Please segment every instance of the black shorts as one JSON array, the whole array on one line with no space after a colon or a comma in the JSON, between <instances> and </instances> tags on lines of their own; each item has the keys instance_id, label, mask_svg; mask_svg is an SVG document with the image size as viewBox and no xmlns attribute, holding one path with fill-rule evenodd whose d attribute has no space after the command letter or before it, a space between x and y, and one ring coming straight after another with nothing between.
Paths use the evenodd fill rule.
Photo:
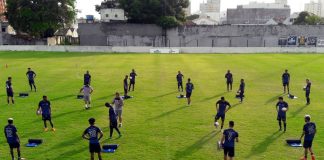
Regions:
<instances>
[{"instance_id":1,"label":"black shorts","mask_svg":"<svg viewBox=\"0 0 324 160\"><path fill-rule=\"evenodd\" d=\"M235 151L234 147L224 147L224 154L225 156L234 157L235 155Z\"/></svg>"},{"instance_id":2,"label":"black shorts","mask_svg":"<svg viewBox=\"0 0 324 160\"><path fill-rule=\"evenodd\" d=\"M192 94L192 92L187 92L186 94L186 98L190 98Z\"/></svg>"},{"instance_id":3,"label":"black shorts","mask_svg":"<svg viewBox=\"0 0 324 160\"><path fill-rule=\"evenodd\" d=\"M14 142L12 143L8 143L11 149L12 148L19 148L20 147L20 143L18 142Z\"/></svg>"},{"instance_id":4,"label":"black shorts","mask_svg":"<svg viewBox=\"0 0 324 160\"><path fill-rule=\"evenodd\" d=\"M35 83L33 79L29 79L29 84L31 85Z\"/></svg>"},{"instance_id":5,"label":"black shorts","mask_svg":"<svg viewBox=\"0 0 324 160\"><path fill-rule=\"evenodd\" d=\"M220 117L223 122L225 119L225 114L218 114L215 116L215 120L218 120Z\"/></svg>"},{"instance_id":6,"label":"black shorts","mask_svg":"<svg viewBox=\"0 0 324 160\"><path fill-rule=\"evenodd\" d=\"M289 82L283 82L283 86L289 86Z\"/></svg>"},{"instance_id":7,"label":"black shorts","mask_svg":"<svg viewBox=\"0 0 324 160\"><path fill-rule=\"evenodd\" d=\"M286 116L284 115L278 115L277 118L278 121L286 121Z\"/></svg>"},{"instance_id":8,"label":"black shorts","mask_svg":"<svg viewBox=\"0 0 324 160\"><path fill-rule=\"evenodd\" d=\"M89 146L89 152L92 153L100 153L101 151L101 147L99 143L90 143Z\"/></svg>"},{"instance_id":9,"label":"black shorts","mask_svg":"<svg viewBox=\"0 0 324 160\"><path fill-rule=\"evenodd\" d=\"M227 81L227 85L232 85L234 83L231 81Z\"/></svg>"},{"instance_id":10,"label":"black shorts","mask_svg":"<svg viewBox=\"0 0 324 160\"><path fill-rule=\"evenodd\" d=\"M311 148L312 146L313 140L304 140L303 147L306 148Z\"/></svg>"},{"instance_id":11,"label":"black shorts","mask_svg":"<svg viewBox=\"0 0 324 160\"><path fill-rule=\"evenodd\" d=\"M9 97L13 97L14 95L15 94L11 91L7 91L7 96Z\"/></svg>"},{"instance_id":12,"label":"black shorts","mask_svg":"<svg viewBox=\"0 0 324 160\"><path fill-rule=\"evenodd\" d=\"M178 86L183 86L183 82L178 82Z\"/></svg>"},{"instance_id":13,"label":"black shorts","mask_svg":"<svg viewBox=\"0 0 324 160\"><path fill-rule=\"evenodd\" d=\"M305 96L308 97L310 96L310 92L306 92Z\"/></svg>"},{"instance_id":14,"label":"black shorts","mask_svg":"<svg viewBox=\"0 0 324 160\"><path fill-rule=\"evenodd\" d=\"M51 115L45 114L47 115L42 115L42 120L51 120Z\"/></svg>"},{"instance_id":15,"label":"black shorts","mask_svg":"<svg viewBox=\"0 0 324 160\"><path fill-rule=\"evenodd\" d=\"M135 84L135 81L130 81L130 84Z\"/></svg>"},{"instance_id":16,"label":"black shorts","mask_svg":"<svg viewBox=\"0 0 324 160\"><path fill-rule=\"evenodd\" d=\"M110 127L117 128L118 124L117 126L117 120L112 120L114 121L109 120L111 121L110 126Z\"/></svg>"}]
</instances>

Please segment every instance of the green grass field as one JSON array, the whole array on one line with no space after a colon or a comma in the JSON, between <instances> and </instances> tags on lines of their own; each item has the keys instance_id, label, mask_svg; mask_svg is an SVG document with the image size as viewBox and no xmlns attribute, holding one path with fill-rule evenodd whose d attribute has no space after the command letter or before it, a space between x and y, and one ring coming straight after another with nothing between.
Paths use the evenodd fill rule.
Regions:
<instances>
[{"instance_id":1,"label":"green grass field","mask_svg":"<svg viewBox=\"0 0 324 160\"><path fill-rule=\"evenodd\" d=\"M290 148L285 143L286 138L298 138L301 134L304 114L312 114L312 120L317 123L318 133L314 142L314 150L319 160L324 158L324 137L323 133L324 121L323 117L324 77L323 67L324 61L324 55L306 54L259 54L239 55L235 54L177 55L122 54L49 53L44 52L0 52L0 83L2 87L0 94L0 126L5 127L8 117L13 117L23 145L31 138L43 138L45 143L36 148L30 148L22 147L22 156L30 160L84 160L89 159L88 142L81 138L82 133L88 126L88 118L93 117L97 119L97 124L104 132L104 137L101 144L114 143L120 144L120 148L113 154L103 154L103 159L126 160L132 160L139 159L144 160L195 159L199 160L222 159L223 153L216 148L216 143L221 137L221 132L215 130L213 123L215 112L215 102L223 95L233 105L239 102L234 98L235 92L226 92L224 75L227 69L231 69L234 75L234 90L238 89L240 78L244 78L246 82L246 98L244 103L237 105L227 113L226 126L229 120L234 120L236 124L235 129L240 133L240 141L236 146L236 159L243 160L298 160L302 154L302 148ZM122 81L125 75L130 73L131 68L135 68L138 74L135 91L130 94L136 97L126 101L123 114L124 122L121 130L123 137L118 139L115 133L113 140L108 140L108 110L104 106L105 101L111 102L113 95L116 91L122 91ZM291 105L288 114L288 130L285 134L278 132L275 105L278 96L282 96L281 75L286 67L291 73L291 92L300 98L293 100L284 99ZM16 97L16 104L7 106L6 102L5 83L7 76L12 76L15 93L30 91L25 74L29 66L37 73L36 84L38 88L38 93L30 93L29 98L22 98ZM43 124L40 117L35 114L38 103L43 95L47 95L52 105L54 126L58 129L55 133L51 132L43 132ZM178 70L182 71L186 78L190 77L195 85L191 106L187 108L185 99L177 100L176 75ZM84 110L83 101L77 100L76 96L83 83L83 74L88 69L92 75L92 85L95 91L92 96L93 104L91 110ZM313 84L311 98L313 103L309 106L305 106L304 93L302 89L305 84L305 78L310 78ZM9 159L9 149L2 130L0 136L0 159Z\"/></svg>"}]
</instances>

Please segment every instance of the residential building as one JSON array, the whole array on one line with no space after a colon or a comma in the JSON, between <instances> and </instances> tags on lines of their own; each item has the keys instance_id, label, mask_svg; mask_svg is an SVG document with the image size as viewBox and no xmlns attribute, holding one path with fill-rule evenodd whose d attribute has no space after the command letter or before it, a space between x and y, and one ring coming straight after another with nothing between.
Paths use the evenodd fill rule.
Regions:
<instances>
[{"instance_id":1,"label":"residential building","mask_svg":"<svg viewBox=\"0 0 324 160\"><path fill-rule=\"evenodd\" d=\"M309 3L306 3L304 9L306 11L310 13L312 13L318 16L322 16L322 4L314 1L313 0Z\"/></svg>"},{"instance_id":2,"label":"residential building","mask_svg":"<svg viewBox=\"0 0 324 160\"><path fill-rule=\"evenodd\" d=\"M287 0L275 0L275 3L287 5L287 3L288 5Z\"/></svg>"},{"instance_id":3,"label":"residential building","mask_svg":"<svg viewBox=\"0 0 324 160\"><path fill-rule=\"evenodd\" d=\"M200 12L202 13L215 12L220 13L220 0L207 0L207 2L205 3L201 3L200 6Z\"/></svg>"}]
</instances>

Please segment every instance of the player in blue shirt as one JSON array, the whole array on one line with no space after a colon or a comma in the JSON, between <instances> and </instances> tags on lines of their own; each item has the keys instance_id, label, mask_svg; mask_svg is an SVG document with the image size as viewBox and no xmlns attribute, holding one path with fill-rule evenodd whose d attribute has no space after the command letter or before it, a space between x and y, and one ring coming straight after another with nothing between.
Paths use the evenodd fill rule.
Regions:
<instances>
[{"instance_id":1,"label":"player in blue shirt","mask_svg":"<svg viewBox=\"0 0 324 160\"><path fill-rule=\"evenodd\" d=\"M178 73L176 77L178 87L178 91L180 92L180 88L181 88L181 92L183 92L183 79L184 77L182 73L180 72L182 71L178 71Z\"/></svg>"},{"instance_id":2,"label":"player in blue shirt","mask_svg":"<svg viewBox=\"0 0 324 160\"><path fill-rule=\"evenodd\" d=\"M85 139L89 140L89 149L91 157L91 160L94 160L94 153L97 153L98 155L99 160L102 160L101 153L100 139L103 137L103 133L99 128L95 126L95 119L93 118L91 118L88 120L90 125L83 133L82 137ZM99 134L99 138L98 136Z\"/></svg>"},{"instance_id":3,"label":"player in blue shirt","mask_svg":"<svg viewBox=\"0 0 324 160\"><path fill-rule=\"evenodd\" d=\"M241 104L243 101L245 90L245 84L244 79L241 79L239 88L237 92L239 96Z\"/></svg>"},{"instance_id":4,"label":"player in blue shirt","mask_svg":"<svg viewBox=\"0 0 324 160\"><path fill-rule=\"evenodd\" d=\"M91 76L89 72L90 71L86 71L86 73L84 75L84 85L90 85L91 81Z\"/></svg>"},{"instance_id":5,"label":"player in blue shirt","mask_svg":"<svg viewBox=\"0 0 324 160\"><path fill-rule=\"evenodd\" d=\"M13 105L14 103L14 93L12 83L12 77L8 77L8 80L6 82L6 86L7 98L7 102L9 106L10 103L10 98Z\"/></svg>"},{"instance_id":6,"label":"player in blue shirt","mask_svg":"<svg viewBox=\"0 0 324 160\"><path fill-rule=\"evenodd\" d=\"M117 116L114 109L109 103L105 103L105 106L109 108L109 113L110 129L110 140L112 137L114 128L118 133L120 138L121 136L121 134L118 128L117 121Z\"/></svg>"},{"instance_id":7,"label":"player in blue shirt","mask_svg":"<svg viewBox=\"0 0 324 160\"><path fill-rule=\"evenodd\" d=\"M283 100L283 97L279 97L279 100L276 105L276 109L278 113L277 115L277 119L279 124L279 131L283 130L282 129L282 125L281 121L283 121L284 125L284 132L286 132L286 125L287 127L286 118L286 113L288 110L288 103Z\"/></svg>"},{"instance_id":8,"label":"player in blue shirt","mask_svg":"<svg viewBox=\"0 0 324 160\"><path fill-rule=\"evenodd\" d=\"M188 78L188 81L186 85L186 95L188 106L191 104L191 99L192 91L194 90L194 86L192 82L191 84L191 80L192 79Z\"/></svg>"},{"instance_id":9,"label":"player in blue shirt","mask_svg":"<svg viewBox=\"0 0 324 160\"><path fill-rule=\"evenodd\" d=\"M228 160L233 160L233 159L235 155L235 141L238 142L239 142L238 136L239 138L238 132L237 132L233 129L234 127L234 123L235 122L231 121L229 123L229 129L224 130L223 135L221 141L222 145L224 149L224 160L230 159Z\"/></svg>"},{"instance_id":10,"label":"player in blue shirt","mask_svg":"<svg viewBox=\"0 0 324 160\"><path fill-rule=\"evenodd\" d=\"M284 93L286 93L286 87L288 91L288 95L290 93L289 90L290 76L290 74L289 74L287 69L286 69L282 76L282 81L284 89Z\"/></svg>"},{"instance_id":11,"label":"player in blue shirt","mask_svg":"<svg viewBox=\"0 0 324 160\"><path fill-rule=\"evenodd\" d=\"M28 70L26 74L26 75L28 79L31 91L32 91L33 87L35 91L36 93L36 88L34 78L35 80L36 74L35 72L30 69L32 68L28 68Z\"/></svg>"},{"instance_id":12,"label":"player in blue shirt","mask_svg":"<svg viewBox=\"0 0 324 160\"><path fill-rule=\"evenodd\" d=\"M55 129L51 119L51 105L49 100L48 102L47 96L43 96L43 100L39 102L39 103L38 107L37 112L41 111L42 117L43 123L44 121L44 131L47 132L48 130L47 125L47 121L49 121L52 128L52 132L53 130L55 133Z\"/></svg>"},{"instance_id":13,"label":"player in blue shirt","mask_svg":"<svg viewBox=\"0 0 324 160\"><path fill-rule=\"evenodd\" d=\"M311 118L309 115L306 115L305 118L305 124L303 128L303 132L300 139L301 141L304 136L304 141L303 146L305 150L304 155L305 156L300 159L305 160L307 160L308 151L310 152L312 160L316 160L315 159L314 153L312 149L312 145L316 132L317 132L316 125L314 122L310 122Z\"/></svg>"},{"instance_id":14,"label":"player in blue shirt","mask_svg":"<svg viewBox=\"0 0 324 160\"><path fill-rule=\"evenodd\" d=\"M310 99L311 87L311 83L309 79L306 79L306 87L304 88L306 95L305 93L307 103L305 104L308 105L310 104Z\"/></svg>"},{"instance_id":15,"label":"player in blue shirt","mask_svg":"<svg viewBox=\"0 0 324 160\"><path fill-rule=\"evenodd\" d=\"M133 90L134 92L135 84L135 79L137 75L134 69L132 69L132 71L129 76L130 82L128 91L130 91L132 87L132 92Z\"/></svg>"},{"instance_id":16,"label":"player in blue shirt","mask_svg":"<svg viewBox=\"0 0 324 160\"><path fill-rule=\"evenodd\" d=\"M225 114L228 110L231 106L229 102L226 101L224 97L221 97L221 100L217 101L216 106L217 113L215 117L215 122L214 120L215 127L217 127L216 123L219 119L220 117L222 121L221 125L221 129L223 129L223 127L225 119ZM229 106L229 107L227 110L227 106Z\"/></svg>"},{"instance_id":17,"label":"player in blue shirt","mask_svg":"<svg viewBox=\"0 0 324 160\"><path fill-rule=\"evenodd\" d=\"M18 160L23 159L21 158L20 147L20 141L19 136L18 136L16 127L13 124L13 119L11 118L8 119L8 124L4 129L5 136L10 147L10 152L12 160L16 159L14 157L13 149L16 148L17 148L18 158Z\"/></svg>"},{"instance_id":18,"label":"player in blue shirt","mask_svg":"<svg viewBox=\"0 0 324 160\"><path fill-rule=\"evenodd\" d=\"M229 69L225 76L227 85L227 91L231 91L232 89L233 80L233 76L231 72L230 71Z\"/></svg>"}]
</instances>

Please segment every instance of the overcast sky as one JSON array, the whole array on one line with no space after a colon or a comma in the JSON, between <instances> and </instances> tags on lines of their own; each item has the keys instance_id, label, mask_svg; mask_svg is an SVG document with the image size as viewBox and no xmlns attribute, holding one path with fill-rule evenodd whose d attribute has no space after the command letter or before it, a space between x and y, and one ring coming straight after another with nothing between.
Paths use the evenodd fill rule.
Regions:
<instances>
[{"instance_id":1,"label":"overcast sky","mask_svg":"<svg viewBox=\"0 0 324 160\"><path fill-rule=\"evenodd\" d=\"M78 17L82 17L89 14L91 15L95 15L97 17L99 16L97 12L95 10L95 5L100 3L100 2L104 0L77 0L77 10L78 8L81 12L78 16ZM235 7L239 4L246 4L250 2L250 1L265 2L273 2L276 0L221 0L221 9L222 11L226 11L227 8L237 8ZM292 12L302 11L304 8L304 4L309 2L311 0L288 0L288 4L291 6ZM191 0L192 6L192 12L197 12L199 9L199 3L200 3L207 0ZM316 1L318 0L314 0Z\"/></svg>"}]
</instances>

